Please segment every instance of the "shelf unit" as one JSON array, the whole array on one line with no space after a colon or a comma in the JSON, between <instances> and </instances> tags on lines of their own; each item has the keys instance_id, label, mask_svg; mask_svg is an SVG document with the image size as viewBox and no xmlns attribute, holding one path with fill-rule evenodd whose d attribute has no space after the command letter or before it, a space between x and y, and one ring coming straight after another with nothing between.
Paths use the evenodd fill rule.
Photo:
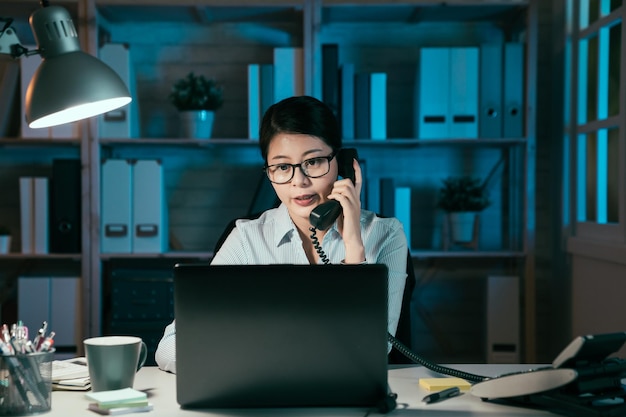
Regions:
<instances>
[{"instance_id":1,"label":"shelf unit","mask_svg":"<svg viewBox=\"0 0 626 417\"><path fill-rule=\"evenodd\" d=\"M461 161L452 169L485 176L502 159L499 174L508 179L497 188L511 193L506 220L501 218L500 248L494 245L475 251L441 251L436 249L436 238L419 236L412 246L413 258L511 258L523 272L524 326L524 357L532 363L535 348L534 243L534 113L535 91L525 88L525 135L519 138L418 140L413 132L415 67L420 46L477 45L490 39L523 41L526 49L525 86L534 86L536 75L537 11L536 0L471 1L455 0L439 4L424 0L393 1L301 0L75 0L59 4L72 9L83 48L95 55L102 41L127 43L138 52L135 67L138 79L137 96L140 106L142 137L130 139L100 138L96 119L81 123L81 136L75 140L55 141L55 146L75 148L83 163L83 249L80 258L84 302L82 336L99 335L102 330L103 263L118 259L172 259L209 260L211 256L211 239L204 242L206 247L158 254L106 254L100 252L100 160L112 157L153 157L167 160L169 173L204 169L214 164L222 169L229 164L253 174L262 164L254 140L247 139L246 65L250 63L269 63L275 46L298 46L304 49L305 94L321 97L321 44L338 43L340 50L340 61L352 61L361 71L384 71L389 73L388 102L388 139L384 141L346 140L344 145L357 147L368 171L375 173L373 183L383 176L390 176L413 189L426 190L423 205L432 207L439 177L434 178L428 160ZM224 83L226 102L216 115L215 138L204 141L177 138L175 110L167 103L166 95L173 80L192 69L197 72L208 72ZM24 141L8 138L0 140L0 146L24 153L23 147L45 147L48 141ZM34 11L38 6L23 8L23 1L0 0L0 4L17 12L12 17L26 21L25 13ZM426 232L436 236L436 218ZM178 42L186 36L194 39L183 46ZM27 27L18 33L22 39L30 32ZM245 210L245 202L239 201L241 215ZM8 254L0 260L19 258ZM421 169L415 160L426 161ZM224 225L232 216L222 219Z\"/></svg>"}]
</instances>

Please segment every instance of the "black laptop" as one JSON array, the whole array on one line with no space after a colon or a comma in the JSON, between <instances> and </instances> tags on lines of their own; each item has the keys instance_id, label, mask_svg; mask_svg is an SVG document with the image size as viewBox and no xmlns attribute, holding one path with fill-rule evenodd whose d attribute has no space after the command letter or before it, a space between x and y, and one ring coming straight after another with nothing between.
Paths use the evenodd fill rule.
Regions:
<instances>
[{"instance_id":1,"label":"black laptop","mask_svg":"<svg viewBox=\"0 0 626 417\"><path fill-rule=\"evenodd\" d=\"M177 401L184 408L311 407L370 407L380 403L387 393L387 268L383 265L237 265L179 264L174 267L177 368Z\"/></svg>"}]
</instances>

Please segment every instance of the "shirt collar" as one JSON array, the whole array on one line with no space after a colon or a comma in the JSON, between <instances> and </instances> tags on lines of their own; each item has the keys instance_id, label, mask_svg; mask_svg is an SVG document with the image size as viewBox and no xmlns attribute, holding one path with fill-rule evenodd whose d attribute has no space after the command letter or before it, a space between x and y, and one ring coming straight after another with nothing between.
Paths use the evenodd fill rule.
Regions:
<instances>
[{"instance_id":1,"label":"shirt collar","mask_svg":"<svg viewBox=\"0 0 626 417\"><path fill-rule=\"evenodd\" d=\"M284 243L290 242L294 239L299 239L299 236L296 232L296 227L290 216L286 206L281 203L274 213L274 220L276 227L275 240L274 245L277 247ZM336 220L327 231L333 236L338 233Z\"/></svg>"}]
</instances>

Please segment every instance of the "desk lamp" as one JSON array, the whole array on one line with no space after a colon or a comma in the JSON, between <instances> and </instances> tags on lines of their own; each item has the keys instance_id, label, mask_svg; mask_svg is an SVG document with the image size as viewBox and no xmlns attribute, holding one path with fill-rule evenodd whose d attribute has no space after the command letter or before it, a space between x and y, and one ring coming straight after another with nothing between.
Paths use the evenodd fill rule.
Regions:
<instances>
[{"instance_id":1,"label":"desk lamp","mask_svg":"<svg viewBox=\"0 0 626 417\"><path fill-rule=\"evenodd\" d=\"M77 121L114 110L131 102L131 96L126 86L117 73L97 58L81 51L75 27L67 10L58 6L49 6L47 1L41 0L42 8L32 13L29 20L37 45L37 50L29 50L21 45L16 33L11 27L12 19L1 19L6 22L0 32L0 54L9 55L15 59L40 54L43 60L29 84L25 99L25 117L30 128L44 128Z\"/></svg>"}]
</instances>

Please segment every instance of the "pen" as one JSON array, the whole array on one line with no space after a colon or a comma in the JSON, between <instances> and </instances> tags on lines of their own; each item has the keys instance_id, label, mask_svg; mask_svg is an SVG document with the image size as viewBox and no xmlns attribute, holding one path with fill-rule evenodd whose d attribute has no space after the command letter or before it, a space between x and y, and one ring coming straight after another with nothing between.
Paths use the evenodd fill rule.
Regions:
<instances>
[{"instance_id":1,"label":"pen","mask_svg":"<svg viewBox=\"0 0 626 417\"><path fill-rule=\"evenodd\" d=\"M460 387L451 387L435 393L425 396L422 401L429 404L441 401L455 396L460 395Z\"/></svg>"}]
</instances>

